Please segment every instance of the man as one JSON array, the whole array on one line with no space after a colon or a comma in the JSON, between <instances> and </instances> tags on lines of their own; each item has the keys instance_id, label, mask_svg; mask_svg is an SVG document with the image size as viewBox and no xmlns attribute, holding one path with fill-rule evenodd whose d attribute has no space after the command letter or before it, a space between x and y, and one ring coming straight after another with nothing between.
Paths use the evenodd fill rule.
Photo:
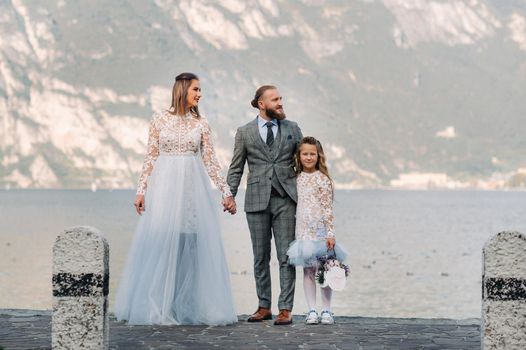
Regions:
<instances>
[{"instance_id":1,"label":"man","mask_svg":"<svg viewBox=\"0 0 526 350\"><path fill-rule=\"evenodd\" d=\"M287 120L283 108L282 97L275 86L265 85L258 88L251 104L260 111L256 119L237 129L232 161L228 171L227 182L234 197L237 193L246 161L249 169L244 207L251 236L254 258L254 273L259 304L257 311L248 318L247 322L259 322L272 319L271 304L271 281L270 270L271 238L274 237L279 265L281 290L278 302L280 312L273 324L280 325L291 324L295 284L295 267L288 264L286 253L289 245L295 239L295 215L297 198L295 173L293 168L295 151L303 135L296 123ZM235 211L235 202L225 202L225 210Z\"/></svg>"}]
</instances>

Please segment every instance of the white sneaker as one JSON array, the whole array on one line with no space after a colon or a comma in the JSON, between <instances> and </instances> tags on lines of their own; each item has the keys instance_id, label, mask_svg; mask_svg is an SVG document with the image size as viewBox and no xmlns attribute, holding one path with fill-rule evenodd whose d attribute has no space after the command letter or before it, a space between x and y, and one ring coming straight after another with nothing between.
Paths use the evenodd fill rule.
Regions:
<instances>
[{"instance_id":1,"label":"white sneaker","mask_svg":"<svg viewBox=\"0 0 526 350\"><path fill-rule=\"evenodd\" d=\"M329 311L325 310L323 310L321 314L321 324L328 324L326 325L334 324L334 322L333 313Z\"/></svg>"},{"instance_id":2,"label":"white sneaker","mask_svg":"<svg viewBox=\"0 0 526 350\"><path fill-rule=\"evenodd\" d=\"M319 322L319 320L317 312L314 310L310 310L306 317L305 322L307 324L318 324Z\"/></svg>"}]
</instances>

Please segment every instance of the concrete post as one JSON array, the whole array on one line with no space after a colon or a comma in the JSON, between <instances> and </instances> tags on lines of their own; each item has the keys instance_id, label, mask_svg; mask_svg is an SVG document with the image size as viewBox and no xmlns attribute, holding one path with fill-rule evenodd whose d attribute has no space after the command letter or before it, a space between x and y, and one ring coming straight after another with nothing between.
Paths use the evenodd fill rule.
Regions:
<instances>
[{"instance_id":1,"label":"concrete post","mask_svg":"<svg viewBox=\"0 0 526 350\"><path fill-rule=\"evenodd\" d=\"M109 269L109 246L98 230L91 227L81 226L67 229L57 237L53 249L53 304L52 327L52 349L108 349L108 301Z\"/></svg>"},{"instance_id":2,"label":"concrete post","mask_svg":"<svg viewBox=\"0 0 526 350\"><path fill-rule=\"evenodd\" d=\"M518 232L505 231L497 234L486 243L483 250L482 307L482 349L487 350L500 349L511 350L515 349L520 350L526 349L526 236Z\"/></svg>"}]
</instances>

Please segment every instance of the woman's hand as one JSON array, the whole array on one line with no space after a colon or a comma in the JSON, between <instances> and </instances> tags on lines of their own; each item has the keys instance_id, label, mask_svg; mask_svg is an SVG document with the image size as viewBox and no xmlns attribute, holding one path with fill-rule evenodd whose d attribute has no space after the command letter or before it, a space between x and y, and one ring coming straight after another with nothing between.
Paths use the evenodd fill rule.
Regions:
<instances>
[{"instance_id":1,"label":"woman's hand","mask_svg":"<svg viewBox=\"0 0 526 350\"><path fill-rule=\"evenodd\" d=\"M145 202L144 195L138 194L135 199L134 205L137 212L140 216L145 210Z\"/></svg>"},{"instance_id":2,"label":"woman's hand","mask_svg":"<svg viewBox=\"0 0 526 350\"><path fill-rule=\"evenodd\" d=\"M326 243L328 249L334 249L335 243L335 238L334 238L330 237L332 238L327 238Z\"/></svg>"},{"instance_id":3,"label":"woman's hand","mask_svg":"<svg viewBox=\"0 0 526 350\"><path fill-rule=\"evenodd\" d=\"M224 198L223 203L222 203L224 208L223 210L228 212L233 215L236 213L237 209L236 203L234 198L232 197L234 196L231 196Z\"/></svg>"}]
</instances>

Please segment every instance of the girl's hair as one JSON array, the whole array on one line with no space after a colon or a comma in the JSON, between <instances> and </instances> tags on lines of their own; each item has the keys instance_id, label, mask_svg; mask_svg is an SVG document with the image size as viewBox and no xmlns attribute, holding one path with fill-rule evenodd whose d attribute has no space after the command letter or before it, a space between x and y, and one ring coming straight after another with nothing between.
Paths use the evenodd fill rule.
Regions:
<instances>
[{"instance_id":1,"label":"girl's hair","mask_svg":"<svg viewBox=\"0 0 526 350\"><path fill-rule=\"evenodd\" d=\"M199 112L198 106L192 107L187 107L187 100L188 90L193 80L200 80L195 74L186 72L180 74L175 78L175 82L173 86L172 93L172 98L171 107L169 111L171 114L183 116L190 111L195 117L200 118L201 116Z\"/></svg>"},{"instance_id":2,"label":"girl's hair","mask_svg":"<svg viewBox=\"0 0 526 350\"><path fill-rule=\"evenodd\" d=\"M253 100L251 102L251 106L257 109L259 109L258 102L261 96L268 90L276 89L276 87L272 85L263 85L256 90Z\"/></svg>"},{"instance_id":3,"label":"girl's hair","mask_svg":"<svg viewBox=\"0 0 526 350\"><path fill-rule=\"evenodd\" d=\"M316 146L318 156L317 161L314 168L318 170L322 173L327 176L330 181L333 188L334 188L334 184L332 179L329 174L328 169L326 162L326 158L321 144L317 139L311 136L307 136L302 138L299 144L296 152L295 159L296 173L300 174L299 173L303 171L303 166L300 161L301 145L307 144Z\"/></svg>"}]
</instances>

